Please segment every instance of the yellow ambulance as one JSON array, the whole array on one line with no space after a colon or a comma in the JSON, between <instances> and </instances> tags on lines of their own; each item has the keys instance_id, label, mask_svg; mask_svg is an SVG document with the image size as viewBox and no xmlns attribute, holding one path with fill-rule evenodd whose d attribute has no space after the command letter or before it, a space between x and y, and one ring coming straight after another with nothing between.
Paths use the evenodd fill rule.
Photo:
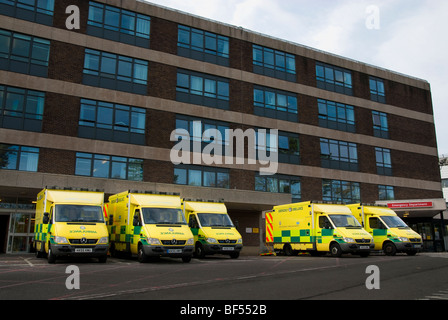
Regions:
<instances>
[{"instance_id":1,"label":"yellow ambulance","mask_svg":"<svg viewBox=\"0 0 448 320\"><path fill-rule=\"evenodd\" d=\"M330 252L332 256L339 257L344 253L358 254L365 257L369 255L374 246L372 236L364 230L348 208L343 205L309 201L305 202L274 206L273 211L266 214L266 234L268 239L271 238L273 247L276 252L282 252L287 255L294 255L300 252L307 252L313 255L320 255Z\"/></svg>"},{"instance_id":2,"label":"yellow ambulance","mask_svg":"<svg viewBox=\"0 0 448 320\"><path fill-rule=\"evenodd\" d=\"M372 205L354 204L348 205L348 206L353 214L369 233L373 236L375 245L374 250L382 250L387 255L392 256L399 252L404 252L410 255L414 255L422 249L422 239L420 235L415 232L402 221L393 210L386 207Z\"/></svg>"},{"instance_id":3,"label":"yellow ambulance","mask_svg":"<svg viewBox=\"0 0 448 320\"><path fill-rule=\"evenodd\" d=\"M194 245L193 236L185 221L181 207L181 200L179 195L166 194L142 193L127 191L110 196L107 206L108 218L108 227L110 235L111 246L110 250L112 255L123 253L130 255L137 255L139 262L145 262L151 258L166 257L181 258L185 262L190 262L193 254Z\"/></svg>"},{"instance_id":4,"label":"yellow ambulance","mask_svg":"<svg viewBox=\"0 0 448 320\"><path fill-rule=\"evenodd\" d=\"M36 256L39 257L46 255L49 263L55 263L57 258L70 256L81 257L93 257L98 258L100 262L106 262L109 245L109 239L103 211L104 197L104 192L66 190L44 189L37 196L35 223L35 233L33 245L36 251Z\"/></svg>"},{"instance_id":5,"label":"yellow ambulance","mask_svg":"<svg viewBox=\"0 0 448 320\"><path fill-rule=\"evenodd\" d=\"M227 213L227 209L224 203L210 202L199 200L193 201L187 198L183 202L183 208L186 219L191 230L194 236L195 250L195 256L202 259L206 255L221 254L228 255L234 259L238 258L243 247L242 237L235 227Z\"/></svg>"}]
</instances>

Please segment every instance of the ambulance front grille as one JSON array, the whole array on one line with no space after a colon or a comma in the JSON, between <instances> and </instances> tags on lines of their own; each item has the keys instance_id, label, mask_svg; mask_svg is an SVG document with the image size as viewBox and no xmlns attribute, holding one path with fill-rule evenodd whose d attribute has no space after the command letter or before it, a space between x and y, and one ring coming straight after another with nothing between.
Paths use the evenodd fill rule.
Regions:
<instances>
[{"instance_id":1,"label":"ambulance front grille","mask_svg":"<svg viewBox=\"0 0 448 320\"><path fill-rule=\"evenodd\" d=\"M370 243L370 239L366 239L362 238L364 239L355 239L356 243Z\"/></svg>"},{"instance_id":2,"label":"ambulance front grille","mask_svg":"<svg viewBox=\"0 0 448 320\"><path fill-rule=\"evenodd\" d=\"M83 239L69 239L70 244L96 244L98 240L96 239L84 239L84 241L81 240Z\"/></svg>"},{"instance_id":3,"label":"ambulance front grille","mask_svg":"<svg viewBox=\"0 0 448 320\"><path fill-rule=\"evenodd\" d=\"M186 242L186 240L161 240L162 244L165 245L184 245Z\"/></svg>"}]
</instances>

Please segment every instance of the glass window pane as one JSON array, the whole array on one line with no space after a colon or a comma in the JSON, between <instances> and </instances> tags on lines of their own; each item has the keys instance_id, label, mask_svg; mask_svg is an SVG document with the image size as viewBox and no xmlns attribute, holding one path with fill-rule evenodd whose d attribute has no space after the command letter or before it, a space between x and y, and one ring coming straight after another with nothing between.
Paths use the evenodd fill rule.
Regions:
<instances>
[{"instance_id":1,"label":"glass window pane","mask_svg":"<svg viewBox=\"0 0 448 320\"><path fill-rule=\"evenodd\" d=\"M187 171L184 169L175 168L174 171L174 182L175 184L179 184L186 185L187 181Z\"/></svg>"},{"instance_id":2,"label":"glass window pane","mask_svg":"<svg viewBox=\"0 0 448 320\"><path fill-rule=\"evenodd\" d=\"M76 162L76 164L75 175L90 176L91 174L91 159L89 159L77 157Z\"/></svg>"},{"instance_id":3,"label":"glass window pane","mask_svg":"<svg viewBox=\"0 0 448 320\"><path fill-rule=\"evenodd\" d=\"M229 174L227 173L218 172L217 175L217 180L216 187L223 188L228 188L230 187L229 180Z\"/></svg>"},{"instance_id":4,"label":"glass window pane","mask_svg":"<svg viewBox=\"0 0 448 320\"><path fill-rule=\"evenodd\" d=\"M188 184L194 186L201 186L202 182L202 178L201 171L197 170L190 170L192 169L188 170Z\"/></svg>"},{"instance_id":5,"label":"glass window pane","mask_svg":"<svg viewBox=\"0 0 448 320\"><path fill-rule=\"evenodd\" d=\"M106 159L102 158L104 159L98 159L94 160L93 175L93 177L108 178L109 176L109 167L110 161Z\"/></svg>"},{"instance_id":6,"label":"glass window pane","mask_svg":"<svg viewBox=\"0 0 448 320\"><path fill-rule=\"evenodd\" d=\"M112 165L111 174L110 178L115 179L126 179L126 163L124 162L112 162Z\"/></svg>"},{"instance_id":7,"label":"glass window pane","mask_svg":"<svg viewBox=\"0 0 448 320\"><path fill-rule=\"evenodd\" d=\"M204 185L202 186L211 187L215 187L216 185L216 175L214 172L210 172L206 171L202 174L204 174Z\"/></svg>"}]
</instances>

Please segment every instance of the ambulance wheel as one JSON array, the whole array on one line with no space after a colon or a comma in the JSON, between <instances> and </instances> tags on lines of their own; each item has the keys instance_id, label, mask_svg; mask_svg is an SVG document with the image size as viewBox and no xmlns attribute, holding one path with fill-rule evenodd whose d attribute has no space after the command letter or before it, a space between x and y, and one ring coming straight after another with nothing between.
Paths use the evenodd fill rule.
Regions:
<instances>
[{"instance_id":1,"label":"ambulance wheel","mask_svg":"<svg viewBox=\"0 0 448 320\"><path fill-rule=\"evenodd\" d=\"M331 243L330 250L331 256L336 257L340 257L342 255L342 251L341 248L338 243L333 243L332 245Z\"/></svg>"},{"instance_id":2,"label":"ambulance wheel","mask_svg":"<svg viewBox=\"0 0 448 320\"><path fill-rule=\"evenodd\" d=\"M49 244L49 248L47 257L48 263L52 264L56 262L56 254L55 256L52 250L50 245Z\"/></svg>"},{"instance_id":3,"label":"ambulance wheel","mask_svg":"<svg viewBox=\"0 0 448 320\"><path fill-rule=\"evenodd\" d=\"M291 246L290 244L285 244L283 248L283 251L286 256L292 256L294 255L294 251Z\"/></svg>"},{"instance_id":4,"label":"ambulance wheel","mask_svg":"<svg viewBox=\"0 0 448 320\"><path fill-rule=\"evenodd\" d=\"M106 263L108 256L106 255L99 257L98 260L99 263Z\"/></svg>"},{"instance_id":5,"label":"ambulance wheel","mask_svg":"<svg viewBox=\"0 0 448 320\"><path fill-rule=\"evenodd\" d=\"M190 256L184 256L183 258L182 256L182 261L185 263L189 263L191 261L192 257Z\"/></svg>"},{"instance_id":6,"label":"ambulance wheel","mask_svg":"<svg viewBox=\"0 0 448 320\"><path fill-rule=\"evenodd\" d=\"M388 242L383 245L383 249L384 253L388 256L394 256L396 254L397 250L395 245L391 242Z\"/></svg>"},{"instance_id":7,"label":"ambulance wheel","mask_svg":"<svg viewBox=\"0 0 448 320\"><path fill-rule=\"evenodd\" d=\"M140 244L138 246L138 254L137 258L140 263L143 263L148 261L148 257L146 255L144 251L143 246L144 245Z\"/></svg>"},{"instance_id":8,"label":"ambulance wheel","mask_svg":"<svg viewBox=\"0 0 448 320\"><path fill-rule=\"evenodd\" d=\"M235 259L237 259L239 257L240 253L241 252L234 252L230 254L230 258Z\"/></svg>"},{"instance_id":9,"label":"ambulance wheel","mask_svg":"<svg viewBox=\"0 0 448 320\"><path fill-rule=\"evenodd\" d=\"M205 256L205 252L201 243L198 242L195 247L195 249L194 254L196 258L204 258Z\"/></svg>"}]
</instances>

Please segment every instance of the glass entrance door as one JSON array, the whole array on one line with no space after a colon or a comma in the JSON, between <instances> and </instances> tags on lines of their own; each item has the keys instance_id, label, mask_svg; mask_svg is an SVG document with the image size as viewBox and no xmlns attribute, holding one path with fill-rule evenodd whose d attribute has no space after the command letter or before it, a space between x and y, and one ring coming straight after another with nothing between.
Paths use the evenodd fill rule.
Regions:
<instances>
[{"instance_id":1,"label":"glass entrance door","mask_svg":"<svg viewBox=\"0 0 448 320\"><path fill-rule=\"evenodd\" d=\"M30 251L30 244L34 235L34 220L31 213L12 213L10 218L7 251L7 253L21 253Z\"/></svg>"}]
</instances>

